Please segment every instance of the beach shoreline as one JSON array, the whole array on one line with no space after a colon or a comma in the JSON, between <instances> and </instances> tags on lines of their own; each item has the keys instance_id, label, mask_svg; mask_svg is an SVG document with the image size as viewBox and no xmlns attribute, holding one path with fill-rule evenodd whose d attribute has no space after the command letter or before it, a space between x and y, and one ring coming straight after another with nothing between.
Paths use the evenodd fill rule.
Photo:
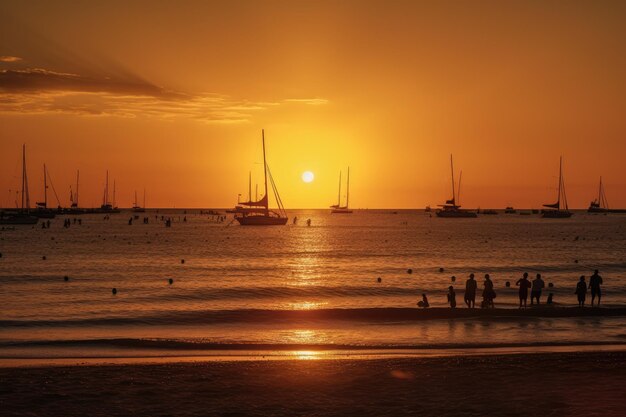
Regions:
<instances>
[{"instance_id":1,"label":"beach shoreline","mask_svg":"<svg viewBox=\"0 0 626 417\"><path fill-rule=\"evenodd\" d=\"M626 352L607 351L435 357L431 358L394 358L363 360L299 360L176 363L93 366L56 366L0 369L0 377L4 382L0 390L0 402L5 416L30 415L133 415L137 416L170 415L373 415L460 415L469 416L586 415L621 416L626 409L622 388L626 382Z\"/></svg>"}]
</instances>

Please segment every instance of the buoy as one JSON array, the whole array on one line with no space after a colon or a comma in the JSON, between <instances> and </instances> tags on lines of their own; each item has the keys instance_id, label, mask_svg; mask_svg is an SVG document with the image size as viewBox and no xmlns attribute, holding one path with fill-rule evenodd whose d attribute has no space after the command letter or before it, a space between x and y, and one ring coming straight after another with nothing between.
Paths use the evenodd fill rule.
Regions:
<instances>
[{"instance_id":1,"label":"buoy","mask_svg":"<svg viewBox=\"0 0 626 417\"><path fill-rule=\"evenodd\" d=\"M168 281L170 285L172 285L174 281L172 281L174 280L170 278Z\"/></svg>"},{"instance_id":2,"label":"buoy","mask_svg":"<svg viewBox=\"0 0 626 417\"><path fill-rule=\"evenodd\" d=\"M185 260L183 259L181 259L181 264L184 264L185 262Z\"/></svg>"},{"instance_id":3,"label":"buoy","mask_svg":"<svg viewBox=\"0 0 626 417\"><path fill-rule=\"evenodd\" d=\"M67 281L65 282L69 281L69 278L66 274L64 277L64 281Z\"/></svg>"},{"instance_id":4,"label":"buoy","mask_svg":"<svg viewBox=\"0 0 626 417\"><path fill-rule=\"evenodd\" d=\"M551 281L548 285L549 288L553 288L554 286L554 285Z\"/></svg>"},{"instance_id":5,"label":"buoy","mask_svg":"<svg viewBox=\"0 0 626 417\"><path fill-rule=\"evenodd\" d=\"M511 285L510 281L506 281L505 285L508 289Z\"/></svg>"},{"instance_id":6,"label":"buoy","mask_svg":"<svg viewBox=\"0 0 626 417\"><path fill-rule=\"evenodd\" d=\"M115 295L117 294L117 289L115 288L112 289L112 294Z\"/></svg>"},{"instance_id":7,"label":"buoy","mask_svg":"<svg viewBox=\"0 0 626 417\"><path fill-rule=\"evenodd\" d=\"M442 273L444 272L444 268L439 268L439 272Z\"/></svg>"},{"instance_id":8,"label":"buoy","mask_svg":"<svg viewBox=\"0 0 626 417\"><path fill-rule=\"evenodd\" d=\"M412 274L413 272L413 270L409 268L407 271L408 274Z\"/></svg>"},{"instance_id":9,"label":"buoy","mask_svg":"<svg viewBox=\"0 0 626 417\"><path fill-rule=\"evenodd\" d=\"M377 280L378 283L381 283L382 282L382 278L380 277L378 277Z\"/></svg>"},{"instance_id":10,"label":"buoy","mask_svg":"<svg viewBox=\"0 0 626 417\"><path fill-rule=\"evenodd\" d=\"M456 277L454 276L452 276L451 279L452 282L455 282L456 281Z\"/></svg>"},{"instance_id":11,"label":"buoy","mask_svg":"<svg viewBox=\"0 0 626 417\"><path fill-rule=\"evenodd\" d=\"M42 256L42 260L46 260L47 259L46 256Z\"/></svg>"},{"instance_id":12,"label":"buoy","mask_svg":"<svg viewBox=\"0 0 626 417\"><path fill-rule=\"evenodd\" d=\"M574 263L578 263L579 262L577 258L576 260L575 258Z\"/></svg>"}]
</instances>

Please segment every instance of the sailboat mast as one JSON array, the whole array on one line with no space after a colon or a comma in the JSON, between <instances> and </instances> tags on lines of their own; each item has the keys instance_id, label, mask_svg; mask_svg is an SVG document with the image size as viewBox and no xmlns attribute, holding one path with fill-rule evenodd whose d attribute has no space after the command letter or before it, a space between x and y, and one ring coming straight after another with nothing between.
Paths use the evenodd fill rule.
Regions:
<instances>
[{"instance_id":1,"label":"sailboat mast","mask_svg":"<svg viewBox=\"0 0 626 417\"><path fill-rule=\"evenodd\" d=\"M116 204L116 182L114 179L113 192L113 196L112 203L114 207Z\"/></svg>"},{"instance_id":2,"label":"sailboat mast","mask_svg":"<svg viewBox=\"0 0 626 417\"><path fill-rule=\"evenodd\" d=\"M106 174L105 190L104 201L104 205L107 205L108 203L108 194L109 176L109 172L107 169Z\"/></svg>"},{"instance_id":3,"label":"sailboat mast","mask_svg":"<svg viewBox=\"0 0 626 417\"><path fill-rule=\"evenodd\" d=\"M347 194L346 203L346 207L349 207L349 195L350 177L350 169L348 166L347 179Z\"/></svg>"},{"instance_id":4,"label":"sailboat mast","mask_svg":"<svg viewBox=\"0 0 626 417\"><path fill-rule=\"evenodd\" d=\"M558 204L558 208L556 209L560 210L561 208L560 204L562 191L562 157L561 155L560 160L559 177L558 194L558 198L557 202Z\"/></svg>"},{"instance_id":5,"label":"sailboat mast","mask_svg":"<svg viewBox=\"0 0 626 417\"><path fill-rule=\"evenodd\" d=\"M25 144L23 144L23 165L22 176L21 197L21 208L23 211L25 204L25 192L26 176L26 172L25 163L26 165L25 158Z\"/></svg>"},{"instance_id":6,"label":"sailboat mast","mask_svg":"<svg viewBox=\"0 0 626 417\"><path fill-rule=\"evenodd\" d=\"M460 172L459 182L458 186L457 197L455 200L455 204L460 204L460 195L461 187L462 173L462 169Z\"/></svg>"},{"instance_id":7,"label":"sailboat mast","mask_svg":"<svg viewBox=\"0 0 626 417\"><path fill-rule=\"evenodd\" d=\"M137 205L137 193L135 189L134 196L134 204L136 208Z\"/></svg>"},{"instance_id":8,"label":"sailboat mast","mask_svg":"<svg viewBox=\"0 0 626 417\"><path fill-rule=\"evenodd\" d=\"M46 170L46 166L44 163L43 167L44 173L44 208L47 208L47 179Z\"/></svg>"},{"instance_id":9,"label":"sailboat mast","mask_svg":"<svg viewBox=\"0 0 626 417\"><path fill-rule=\"evenodd\" d=\"M342 173L340 170L339 183L338 200L337 206L340 207L341 205L341 181Z\"/></svg>"},{"instance_id":10,"label":"sailboat mast","mask_svg":"<svg viewBox=\"0 0 626 417\"><path fill-rule=\"evenodd\" d=\"M251 170L249 173L249 195L248 202L251 202L252 201L251 196Z\"/></svg>"},{"instance_id":11,"label":"sailboat mast","mask_svg":"<svg viewBox=\"0 0 626 417\"><path fill-rule=\"evenodd\" d=\"M450 158L451 164L451 168L452 188L452 192L453 196L452 201L453 199L453 204L456 205L455 194L455 188L454 175L453 162L453 158L452 153Z\"/></svg>"},{"instance_id":12,"label":"sailboat mast","mask_svg":"<svg viewBox=\"0 0 626 417\"><path fill-rule=\"evenodd\" d=\"M602 178L600 175L599 189L598 194L598 198L597 200L599 205L602 207Z\"/></svg>"},{"instance_id":13,"label":"sailboat mast","mask_svg":"<svg viewBox=\"0 0 626 417\"><path fill-rule=\"evenodd\" d=\"M76 190L75 196L75 200L74 202L78 208L79 194L79 170L77 170Z\"/></svg>"},{"instance_id":14,"label":"sailboat mast","mask_svg":"<svg viewBox=\"0 0 626 417\"><path fill-rule=\"evenodd\" d=\"M262 145L263 149L264 169L264 178L265 202L265 206L266 210L269 210L269 200L267 182L267 170L266 157L265 142L264 133L264 129L262 129Z\"/></svg>"}]
</instances>

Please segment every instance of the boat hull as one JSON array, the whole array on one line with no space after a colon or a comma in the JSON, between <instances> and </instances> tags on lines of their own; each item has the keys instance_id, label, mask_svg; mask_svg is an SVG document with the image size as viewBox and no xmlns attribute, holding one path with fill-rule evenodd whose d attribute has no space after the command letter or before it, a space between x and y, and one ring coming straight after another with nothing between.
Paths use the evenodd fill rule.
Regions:
<instances>
[{"instance_id":1,"label":"boat hull","mask_svg":"<svg viewBox=\"0 0 626 417\"><path fill-rule=\"evenodd\" d=\"M331 212L331 214L352 214L353 212L353 210L349 209L332 209Z\"/></svg>"},{"instance_id":2,"label":"boat hull","mask_svg":"<svg viewBox=\"0 0 626 417\"><path fill-rule=\"evenodd\" d=\"M473 212L465 211L457 210L459 211L443 210L436 213L437 217L446 218L476 218L477 214Z\"/></svg>"},{"instance_id":3,"label":"boat hull","mask_svg":"<svg viewBox=\"0 0 626 417\"><path fill-rule=\"evenodd\" d=\"M545 210L542 215L543 218L567 218L571 217L573 213L568 211L558 210Z\"/></svg>"},{"instance_id":4,"label":"boat hull","mask_svg":"<svg viewBox=\"0 0 626 417\"><path fill-rule=\"evenodd\" d=\"M245 216L239 216L234 218L243 226L272 226L285 225L289 219L286 217L277 217L261 215L249 215Z\"/></svg>"}]
</instances>

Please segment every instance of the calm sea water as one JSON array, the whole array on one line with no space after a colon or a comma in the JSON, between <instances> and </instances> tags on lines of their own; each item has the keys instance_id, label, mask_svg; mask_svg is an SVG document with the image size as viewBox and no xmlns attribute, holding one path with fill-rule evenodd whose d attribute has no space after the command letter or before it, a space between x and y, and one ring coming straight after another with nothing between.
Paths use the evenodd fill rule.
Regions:
<instances>
[{"instance_id":1,"label":"calm sea water","mask_svg":"<svg viewBox=\"0 0 626 417\"><path fill-rule=\"evenodd\" d=\"M215 222L195 209L187 211L161 210L158 215L173 216L174 224L168 229L150 210L129 226L130 213L115 214L105 221L102 215L81 215L82 223L63 228L63 217L52 220L51 229L23 226L0 231L0 356L122 355L148 351L210 348L216 344L320 344L381 347L396 346L428 347L521 344L583 343L587 342L626 343L625 319L620 317L491 319L469 319L389 322L351 316L301 320L290 311L306 309L348 309L414 307L424 291L433 307L445 307L447 286L457 287L457 301L462 309L464 282L470 272L475 273L481 286L483 274L490 273L497 290L496 306L516 308L517 292L514 284L524 271L543 274L546 283L553 283L554 301L562 305L575 305L574 289L578 277L599 268L605 284L603 302L606 306L626 306L626 215L589 215L580 211L570 219L547 220L540 217L502 214L471 219L440 219L419 211L357 211L351 215L331 215L325 210L290 211L290 218L299 217L299 224L284 227L250 228ZM151 220L147 226L140 221L145 216Z\"/></svg>"}]
</instances>

